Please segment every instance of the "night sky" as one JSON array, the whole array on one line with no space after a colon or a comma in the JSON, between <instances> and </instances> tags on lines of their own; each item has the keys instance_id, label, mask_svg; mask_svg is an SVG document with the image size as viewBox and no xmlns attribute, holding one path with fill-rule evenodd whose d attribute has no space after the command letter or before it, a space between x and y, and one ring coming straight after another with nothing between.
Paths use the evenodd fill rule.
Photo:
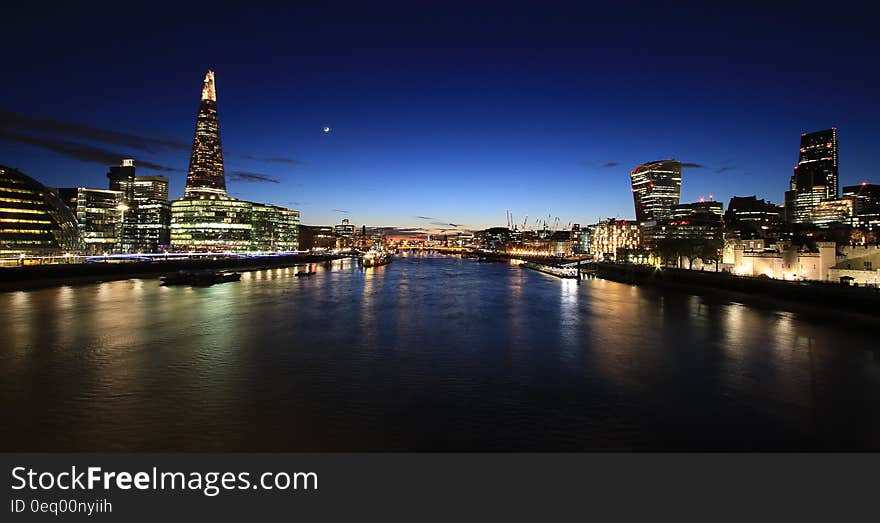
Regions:
<instances>
[{"instance_id":1,"label":"night sky","mask_svg":"<svg viewBox=\"0 0 880 523\"><path fill-rule=\"evenodd\" d=\"M136 158L139 175L164 174L172 179L171 198L182 196L203 76L207 68L216 71L219 113L230 195L301 209L303 224L330 224L348 216L357 225L435 228L448 221L472 229L506 224L506 208L519 220L558 215L562 225L634 216L628 172L639 163L670 157L695 165L684 172L682 202L712 195L726 204L731 195L752 195L781 202L797 157L800 133L834 126L839 129L841 186L880 179L878 172L878 34L871 14L834 2L835 12L795 7L721 9L695 5L679 9L614 2L614 9L535 2L531 8L419 3L352 6L314 2L295 7L249 7L226 12L205 1L193 7L135 7L120 2L103 6L5 10L0 133L0 164L14 166L50 186L106 187L106 166L124 157Z\"/></svg>"}]
</instances>

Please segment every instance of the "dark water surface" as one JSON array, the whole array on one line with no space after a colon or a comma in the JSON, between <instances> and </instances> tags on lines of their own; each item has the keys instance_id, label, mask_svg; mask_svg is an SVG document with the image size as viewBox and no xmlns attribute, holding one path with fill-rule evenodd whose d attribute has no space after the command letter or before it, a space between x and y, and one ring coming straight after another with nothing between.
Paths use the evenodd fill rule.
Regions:
<instances>
[{"instance_id":1,"label":"dark water surface","mask_svg":"<svg viewBox=\"0 0 880 523\"><path fill-rule=\"evenodd\" d=\"M629 449L880 449L880 351L877 328L836 319L825 320L703 297L600 280L561 280L514 266L448 257L411 257L365 272L349 261L318 267L316 276L298 279L295 268L244 273L242 281L206 288L160 287L157 280L136 280L0 294L0 450L578 450Z\"/></svg>"}]
</instances>

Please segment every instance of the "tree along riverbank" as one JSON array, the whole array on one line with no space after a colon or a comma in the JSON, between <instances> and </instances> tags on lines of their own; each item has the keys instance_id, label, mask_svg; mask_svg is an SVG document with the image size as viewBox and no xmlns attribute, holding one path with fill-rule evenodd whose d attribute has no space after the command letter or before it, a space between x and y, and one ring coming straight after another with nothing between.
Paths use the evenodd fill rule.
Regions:
<instances>
[{"instance_id":1,"label":"tree along riverbank","mask_svg":"<svg viewBox=\"0 0 880 523\"><path fill-rule=\"evenodd\" d=\"M31 289L64 285L71 285L137 278L155 278L181 270L202 270L207 269L249 271L285 267L304 264L328 262L344 256L337 255L307 254L236 258L159 260L147 262L133 262L111 263L104 262L39 265L0 269L0 292Z\"/></svg>"}]
</instances>

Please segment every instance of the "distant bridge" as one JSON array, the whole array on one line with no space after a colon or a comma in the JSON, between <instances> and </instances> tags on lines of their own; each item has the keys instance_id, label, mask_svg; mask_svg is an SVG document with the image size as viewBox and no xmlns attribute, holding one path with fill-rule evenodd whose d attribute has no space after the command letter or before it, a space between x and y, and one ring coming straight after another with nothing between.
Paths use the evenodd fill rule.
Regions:
<instances>
[{"instance_id":1,"label":"distant bridge","mask_svg":"<svg viewBox=\"0 0 880 523\"><path fill-rule=\"evenodd\" d=\"M455 253L475 252L475 249L467 247L462 247L426 246L398 246L397 249L401 251L431 251Z\"/></svg>"}]
</instances>

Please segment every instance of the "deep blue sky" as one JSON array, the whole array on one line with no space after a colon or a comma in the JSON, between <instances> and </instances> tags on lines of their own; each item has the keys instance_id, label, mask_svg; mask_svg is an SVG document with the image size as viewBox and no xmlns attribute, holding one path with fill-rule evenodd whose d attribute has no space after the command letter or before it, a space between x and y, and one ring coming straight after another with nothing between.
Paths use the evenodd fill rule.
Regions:
<instances>
[{"instance_id":1,"label":"deep blue sky","mask_svg":"<svg viewBox=\"0 0 880 523\"><path fill-rule=\"evenodd\" d=\"M202 7L134 8L119 2L101 7L68 6L5 14L1 110L184 144L184 148L154 148L152 152L69 133L49 132L49 136L172 168L172 199L182 194L202 78L208 67L216 70L219 109L230 193L236 197L300 208L304 224L332 223L347 215L355 224L414 227L449 221L473 228L505 224L505 208L519 219L558 216L563 224L634 215L627 172L637 164L669 156L704 166L685 170L682 199L689 202L710 194L726 203L730 196L754 194L780 203L795 163L800 133L835 126L839 129L841 185L878 179L878 38L871 14L835 2L835 12L793 7L724 9L696 5L675 8L614 2L615 8L541 2L528 7L439 4L350 6L244 7L231 11ZM0 164L13 165L51 186L106 186L105 166L7 139L0 141ZM240 171L264 175L281 183L239 181L228 174ZM291 159L298 163L255 160L246 157Z\"/></svg>"}]
</instances>

